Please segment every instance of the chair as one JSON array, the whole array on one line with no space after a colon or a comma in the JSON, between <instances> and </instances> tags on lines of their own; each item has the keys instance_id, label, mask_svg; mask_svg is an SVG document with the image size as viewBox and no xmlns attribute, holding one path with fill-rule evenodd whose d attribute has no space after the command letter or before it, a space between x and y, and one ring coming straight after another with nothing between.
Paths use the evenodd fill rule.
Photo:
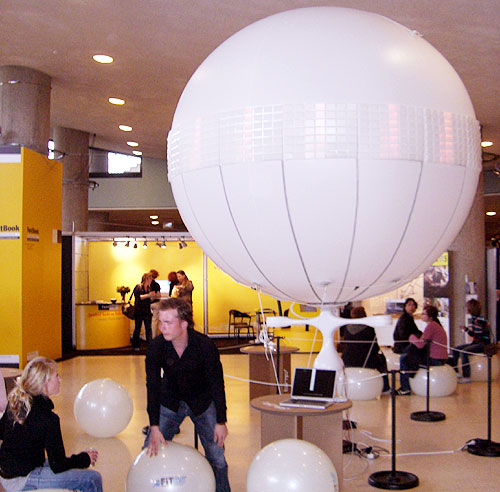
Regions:
<instances>
[{"instance_id":1,"label":"chair","mask_svg":"<svg viewBox=\"0 0 500 492\"><path fill-rule=\"evenodd\" d=\"M249 314L233 309L229 311L228 336L231 336L231 328L233 333L237 338L238 342L242 330L247 330L247 338L250 337L250 331L253 339L255 336L254 329L251 323L251 317Z\"/></svg>"}]
</instances>

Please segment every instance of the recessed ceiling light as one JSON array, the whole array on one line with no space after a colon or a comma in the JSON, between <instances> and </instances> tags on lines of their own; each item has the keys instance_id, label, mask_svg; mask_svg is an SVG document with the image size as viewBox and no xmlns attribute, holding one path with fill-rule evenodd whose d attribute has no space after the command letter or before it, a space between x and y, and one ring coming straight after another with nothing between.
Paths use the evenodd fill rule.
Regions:
<instances>
[{"instance_id":1,"label":"recessed ceiling light","mask_svg":"<svg viewBox=\"0 0 500 492\"><path fill-rule=\"evenodd\" d=\"M126 132L130 132L132 131L132 127L127 125L119 125L119 129Z\"/></svg>"},{"instance_id":2,"label":"recessed ceiling light","mask_svg":"<svg viewBox=\"0 0 500 492\"><path fill-rule=\"evenodd\" d=\"M142 151L134 150L133 149L132 153L137 156L142 156Z\"/></svg>"},{"instance_id":3,"label":"recessed ceiling light","mask_svg":"<svg viewBox=\"0 0 500 492\"><path fill-rule=\"evenodd\" d=\"M111 104L118 105L124 105L125 103L126 102L122 99L113 97L108 98L108 100Z\"/></svg>"},{"instance_id":4,"label":"recessed ceiling light","mask_svg":"<svg viewBox=\"0 0 500 492\"><path fill-rule=\"evenodd\" d=\"M153 225L159 225L159 221L157 220L152 220L151 223Z\"/></svg>"},{"instance_id":5,"label":"recessed ceiling light","mask_svg":"<svg viewBox=\"0 0 500 492\"><path fill-rule=\"evenodd\" d=\"M130 141L128 141L127 144L128 145L132 147L136 147L140 144L138 142Z\"/></svg>"},{"instance_id":6,"label":"recessed ceiling light","mask_svg":"<svg viewBox=\"0 0 500 492\"><path fill-rule=\"evenodd\" d=\"M97 55L93 55L93 58L96 62L104 64L109 64L113 62L114 61L112 57L107 55L99 54L95 54Z\"/></svg>"},{"instance_id":7,"label":"recessed ceiling light","mask_svg":"<svg viewBox=\"0 0 500 492\"><path fill-rule=\"evenodd\" d=\"M149 215L150 219L154 220L158 219L158 215L150 215L150 217Z\"/></svg>"},{"instance_id":8,"label":"recessed ceiling light","mask_svg":"<svg viewBox=\"0 0 500 492\"><path fill-rule=\"evenodd\" d=\"M489 141L482 141L481 144L482 147L489 147L493 145L493 142Z\"/></svg>"},{"instance_id":9,"label":"recessed ceiling light","mask_svg":"<svg viewBox=\"0 0 500 492\"><path fill-rule=\"evenodd\" d=\"M488 211L487 210L486 215L491 216L495 216L496 214L496 212L494 211Z\"/></svg>"}]
</instances>

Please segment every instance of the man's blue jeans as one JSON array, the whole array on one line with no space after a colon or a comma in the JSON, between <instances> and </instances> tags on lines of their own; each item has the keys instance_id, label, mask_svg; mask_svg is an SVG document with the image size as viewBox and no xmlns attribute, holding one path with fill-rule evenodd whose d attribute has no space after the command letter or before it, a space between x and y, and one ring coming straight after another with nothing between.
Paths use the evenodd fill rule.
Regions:
<instances>
[{"instance_id":1,"label":"man's blue jeans","mask_svg":"<svg viewBox=\"0 0 500 492\"><path fill-rule=\"evenodd\" d=\"M214 433L216 422L216 413L215 404L212 402L208 409L200 415L195 416L185 402L181 401L178 411L175 412L163 406L160 406L160 412L159 427L166 441L171 441L185 418L189 416L193 422L197 433L203 446L206 458L212 467L215 476L216 486L216 492L230 492L230 487L228 477L228 466L224 454L224 447L220 448L214 441ZM150 437L149 431L144 444L144 448L148 446Z\"/></svg>"},{"instance_id":2,"label":"man's blue jeans","mask_svg":"<svg viewBox=\"0 0 500 492\"><path fill-rule=\"evenodd\" d=\"M102 492L102 479L100 473L94 470L84 469L72 469L56 474L52 471L47 461L46 461L43 467L36 467L28 476L25 486L23 490L30 490L52 488L78 490L82 492Z\"/></svg>"}]
</instances>

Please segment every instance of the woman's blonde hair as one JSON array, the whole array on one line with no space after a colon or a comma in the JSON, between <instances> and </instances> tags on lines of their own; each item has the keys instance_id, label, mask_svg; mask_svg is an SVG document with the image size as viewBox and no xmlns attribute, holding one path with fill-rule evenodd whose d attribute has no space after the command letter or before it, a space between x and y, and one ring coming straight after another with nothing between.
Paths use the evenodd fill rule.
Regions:
<instances>
[{"instance_id":1,"label":"woman's blonde hair","mask_svg":"<svg viewBox=\"0 0 500 492\"><path fill-rule=\"evenodd\" d=\"M44 386L49 380L54 372L57 371L57 365L54 360L43 357L37 357L29 362L18 379L16 385L8 395L9 410L15 421L21 424L25 421L31 409L32 398L37 395L44 394Z\"/></svg>"}]
</instances>

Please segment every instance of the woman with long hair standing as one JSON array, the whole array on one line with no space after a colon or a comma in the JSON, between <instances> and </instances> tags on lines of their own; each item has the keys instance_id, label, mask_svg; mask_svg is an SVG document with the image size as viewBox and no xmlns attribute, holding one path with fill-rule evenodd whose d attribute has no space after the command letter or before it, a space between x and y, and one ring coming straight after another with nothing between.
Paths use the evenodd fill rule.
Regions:
<instances>
[{"instance_id":1,"label":"woman with long hair standing","mask_svg":"<svg viewBox=\"0 0 500 492\"><path fill-rule=\"evenodd\" d=\"M28 363L19 379L15 388L8 394L8 406L0 421L0 440L4 439L0 448L0 483L7 492L13 492L46 488L71 489L83 492L102 492L102 479L100 474L94 470L87 470L88 467L95 464L99 453L94 449L66 457L61 431L59 417L53 411L54 406L50 397L59 393L60 387L60 378L56 364L53 360L42 357L37 357Z\"/></svg>"},{"instance_id":2,"label":"woman with long hair standing","mask_svg":"<svg viewBox=\"0 0 500 492\"><path fill-rule=\"evenodd\" d=\"M144 323L145 333L148 345L152 338L152 322L151 301L160 297L151 287L151 283L154 277L148 272L142 275L141 283L136 285L133 291L135 309L134 318L135 322L135 326L132 339L132 345L135 351L140 351L140 334L142 323Z\"/></svg>"}]
</instances>

